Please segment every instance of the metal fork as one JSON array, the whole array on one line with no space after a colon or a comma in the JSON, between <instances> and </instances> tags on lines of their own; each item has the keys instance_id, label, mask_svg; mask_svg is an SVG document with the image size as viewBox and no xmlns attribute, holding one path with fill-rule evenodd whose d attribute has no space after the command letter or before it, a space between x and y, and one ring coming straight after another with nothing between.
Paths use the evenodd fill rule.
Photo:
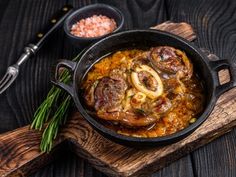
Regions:
<instances>
[{"instance_id":1,"label":"metal fork","mask_svg":"<svg viewBox=\"0 0 236 177\"><path fill-rule=\"evenodd\" d=\"M53 26L46 30L46 33L38 33L38 35L37 35L39 39L37 43L34 45L35 44L30 44L26 47L24 48L24 52L20 57L17 62L13 65L8 67L6 73L0 81L0 94L1 94L11 85L18 75L20 66L21 65L39 50L48 37L58 28L67 17L71 14L72 10L72 6L71 6L67 5L69 6L64 6L56 15L55 17L51 19L51 23Z\"/></svg>"},{"instance_id":2,"label":"metal fork","mask_svg":"<svg viewBox=\"0 0 236 177\"><path fill-rule=\"evenodd\" d=\"M8 67L7 70L6 74L3 77L0 82L0 94L4 92L12 83L16 78L18 76L19 70L20 65L28 59L33 55L35 54L38 48L36 45L30 44L29 46L24 48L24 52L20 57L18 61L13 65Z\"/></svg>"}]
</instances>

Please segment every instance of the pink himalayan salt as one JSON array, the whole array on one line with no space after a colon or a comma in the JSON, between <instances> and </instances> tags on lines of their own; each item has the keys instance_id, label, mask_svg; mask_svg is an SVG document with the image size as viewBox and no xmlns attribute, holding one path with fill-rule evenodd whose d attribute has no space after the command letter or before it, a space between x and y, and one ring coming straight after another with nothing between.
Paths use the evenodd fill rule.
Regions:
<instances>
[{"instance_id":1,"label":"pink himalayan salt","mask_svg":"<svg viewBox=\"0 0 236 177\"><path fill-rule=\"evenodd\" d=\"M103 36L104 35L113 32L117 27L115 20L102 15L93 15L93 16L83 19L82 19L73 25L72 24L71 33L72 34L79 37L86 37L86 38Z\"/></svg>"}]
</instances>

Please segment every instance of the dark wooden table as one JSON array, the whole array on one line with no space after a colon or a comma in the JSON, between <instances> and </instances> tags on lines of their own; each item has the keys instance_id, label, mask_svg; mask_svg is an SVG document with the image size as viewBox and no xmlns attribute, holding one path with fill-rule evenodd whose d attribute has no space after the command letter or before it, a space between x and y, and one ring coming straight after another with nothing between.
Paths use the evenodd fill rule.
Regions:
<instances>
[{"instance_id":1,"label":"dark wooden table","mask_svg":"<svg viewBox=\"0 0 236 177\"><path fill-rule=\"evenodd\" d=\"M8 65L12 64L16 61L24 46L32 40L37 32L45 26L50 18L59 8L68 3L78 8L97 2L110 4L119 8L125 15L125 29L142 28L147 28L168 20L176 22L184 21L190 23L195 29L198 37L194 44L200 47L206 48L217 55L221 58L227 58L236 61L236 1L232 0L165 0L100 0L96 1L90 0L0 0L0 77L4 74ZM72 58L78 51L71 47L64 37L63 31L59 30L54 36L41 50L36 57L24 64L16 81L4 94L0 95L0 133L2 133L29 124L36 109L43 100L51 86L49 77L53 63L58 59L63 58ZM158 172L152 175L158 177L223 177L236 177L236 130L233 131L173 163L169 166ZM85 176L88 177L105 175L92 168L89 163L73 154L68 150L64 150L58 158L54 162L40 170L31 176L48 177L54 176L69 177Z\"/></svg>"}]
</instances>

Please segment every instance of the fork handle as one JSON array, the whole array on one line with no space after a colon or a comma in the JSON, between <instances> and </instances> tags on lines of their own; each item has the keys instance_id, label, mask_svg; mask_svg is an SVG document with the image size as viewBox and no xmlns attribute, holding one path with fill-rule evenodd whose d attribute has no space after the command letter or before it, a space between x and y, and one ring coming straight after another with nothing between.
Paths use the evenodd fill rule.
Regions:
<instances>
[{"instance_id":1,"label":"fork handle","mask_svg":"<svg viewBox=\"0 0 236 177\"><path fill-rule=\"evenodd\" d=\"M17 62L16 65L19 66L33 55L35 54L38 49L39 48L35 45L31 44L28 44L30 45L24 48L24 52L20 57Z\"/></svg>"},{"instance_id":2,"label":"fork handle","mask_svg":"<svg viewBox=\"0 0 236 177\"><path fill-rule=\"evenodd\" d=\"M37 38L35 42L34 43L37 48L36 50L40 49L41 47L51 34L52 33L61 26L64 21L73 11L73 7L70 5L65 5L56 13L53 16L50 20L50 22L46 28L38 33L37 34Z\"/></svg>"},{"instance_id":3,"label":"fork handle","mask_svg":"<svg viewBox=\"0 0 236 177\"><path fill-rule=\"evenodd\" d=\"M57 28L58 30L58 28L71 13L73 11L73 7L69 5L64 5L66 6L63 6L61 10L60 10L51 18L49 26L44 30L41 32L37 33L37 39L35 43L36 44L30 44L26 47L24 48L24 52L20 57L15 65L17 67L19 66L33 55L38 51L48 38Z\"/></svg>"}]
</instances>

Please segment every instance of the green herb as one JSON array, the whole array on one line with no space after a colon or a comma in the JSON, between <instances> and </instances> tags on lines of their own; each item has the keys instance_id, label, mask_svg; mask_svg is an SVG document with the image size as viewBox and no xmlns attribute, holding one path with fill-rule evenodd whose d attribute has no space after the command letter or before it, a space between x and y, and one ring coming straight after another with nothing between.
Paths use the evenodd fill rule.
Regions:
<instances>
[{"instance_id":1,"label":"green herb","mask_svg":"<svg viewBox=\"0 0 236 177\"><path fill-rule=\"evenodd\" d=\"M136 114L143 116L147 116L147 114L145 110L141 109L136 109L134 110Z\"/></svg>"},{"instance_id":2,"label":"green herb","mask_svg":"<svg viewBox=\"0 0 236 177\"><path fill-rule=\"evenodd\" d=\"M45 152L49 152L50 151L52 147L53 141L57 136L60 125L64 124L67 116L69 106L71 102L71 98L72 97L68 96L66 98L58 108L54 115L47 125L44 131L42 136L42 140L40 146L41 151Z\"/></svg>"},{"instance_id":3,"label":"green herb","mask_svg":"<svg viewBox=\"0 0 236 177\"><path fill-rule=\"evenodd\" d=\"M163 55L160 56L161 61L164 61L165 59Z\"/></svg>"},{"instance_id":4,"label":"green herb","mask_svg":"<svg viewBox=\"0 0 236 177\"><path fill-rule=\"evenodd\" d=\"M53 141L57 136L60 126L62 126L66 121L67 116L70 104L71 104L71 97L64 91L57 87L53 86L48 93L46 98L38 108L35 113L33 121L31 125L31 129L35 129L40 131L45 127L43 131L40 147L41 152L48 152L52 149L53 143ZM71 78L70 74L67 70L63 70L60 74L60 82L67 83L69 83ZM77 56L71 61L78 61L80 57L82 52ZM47 123L46 127L45 123Z\"/></svg>"}]
</instances>

